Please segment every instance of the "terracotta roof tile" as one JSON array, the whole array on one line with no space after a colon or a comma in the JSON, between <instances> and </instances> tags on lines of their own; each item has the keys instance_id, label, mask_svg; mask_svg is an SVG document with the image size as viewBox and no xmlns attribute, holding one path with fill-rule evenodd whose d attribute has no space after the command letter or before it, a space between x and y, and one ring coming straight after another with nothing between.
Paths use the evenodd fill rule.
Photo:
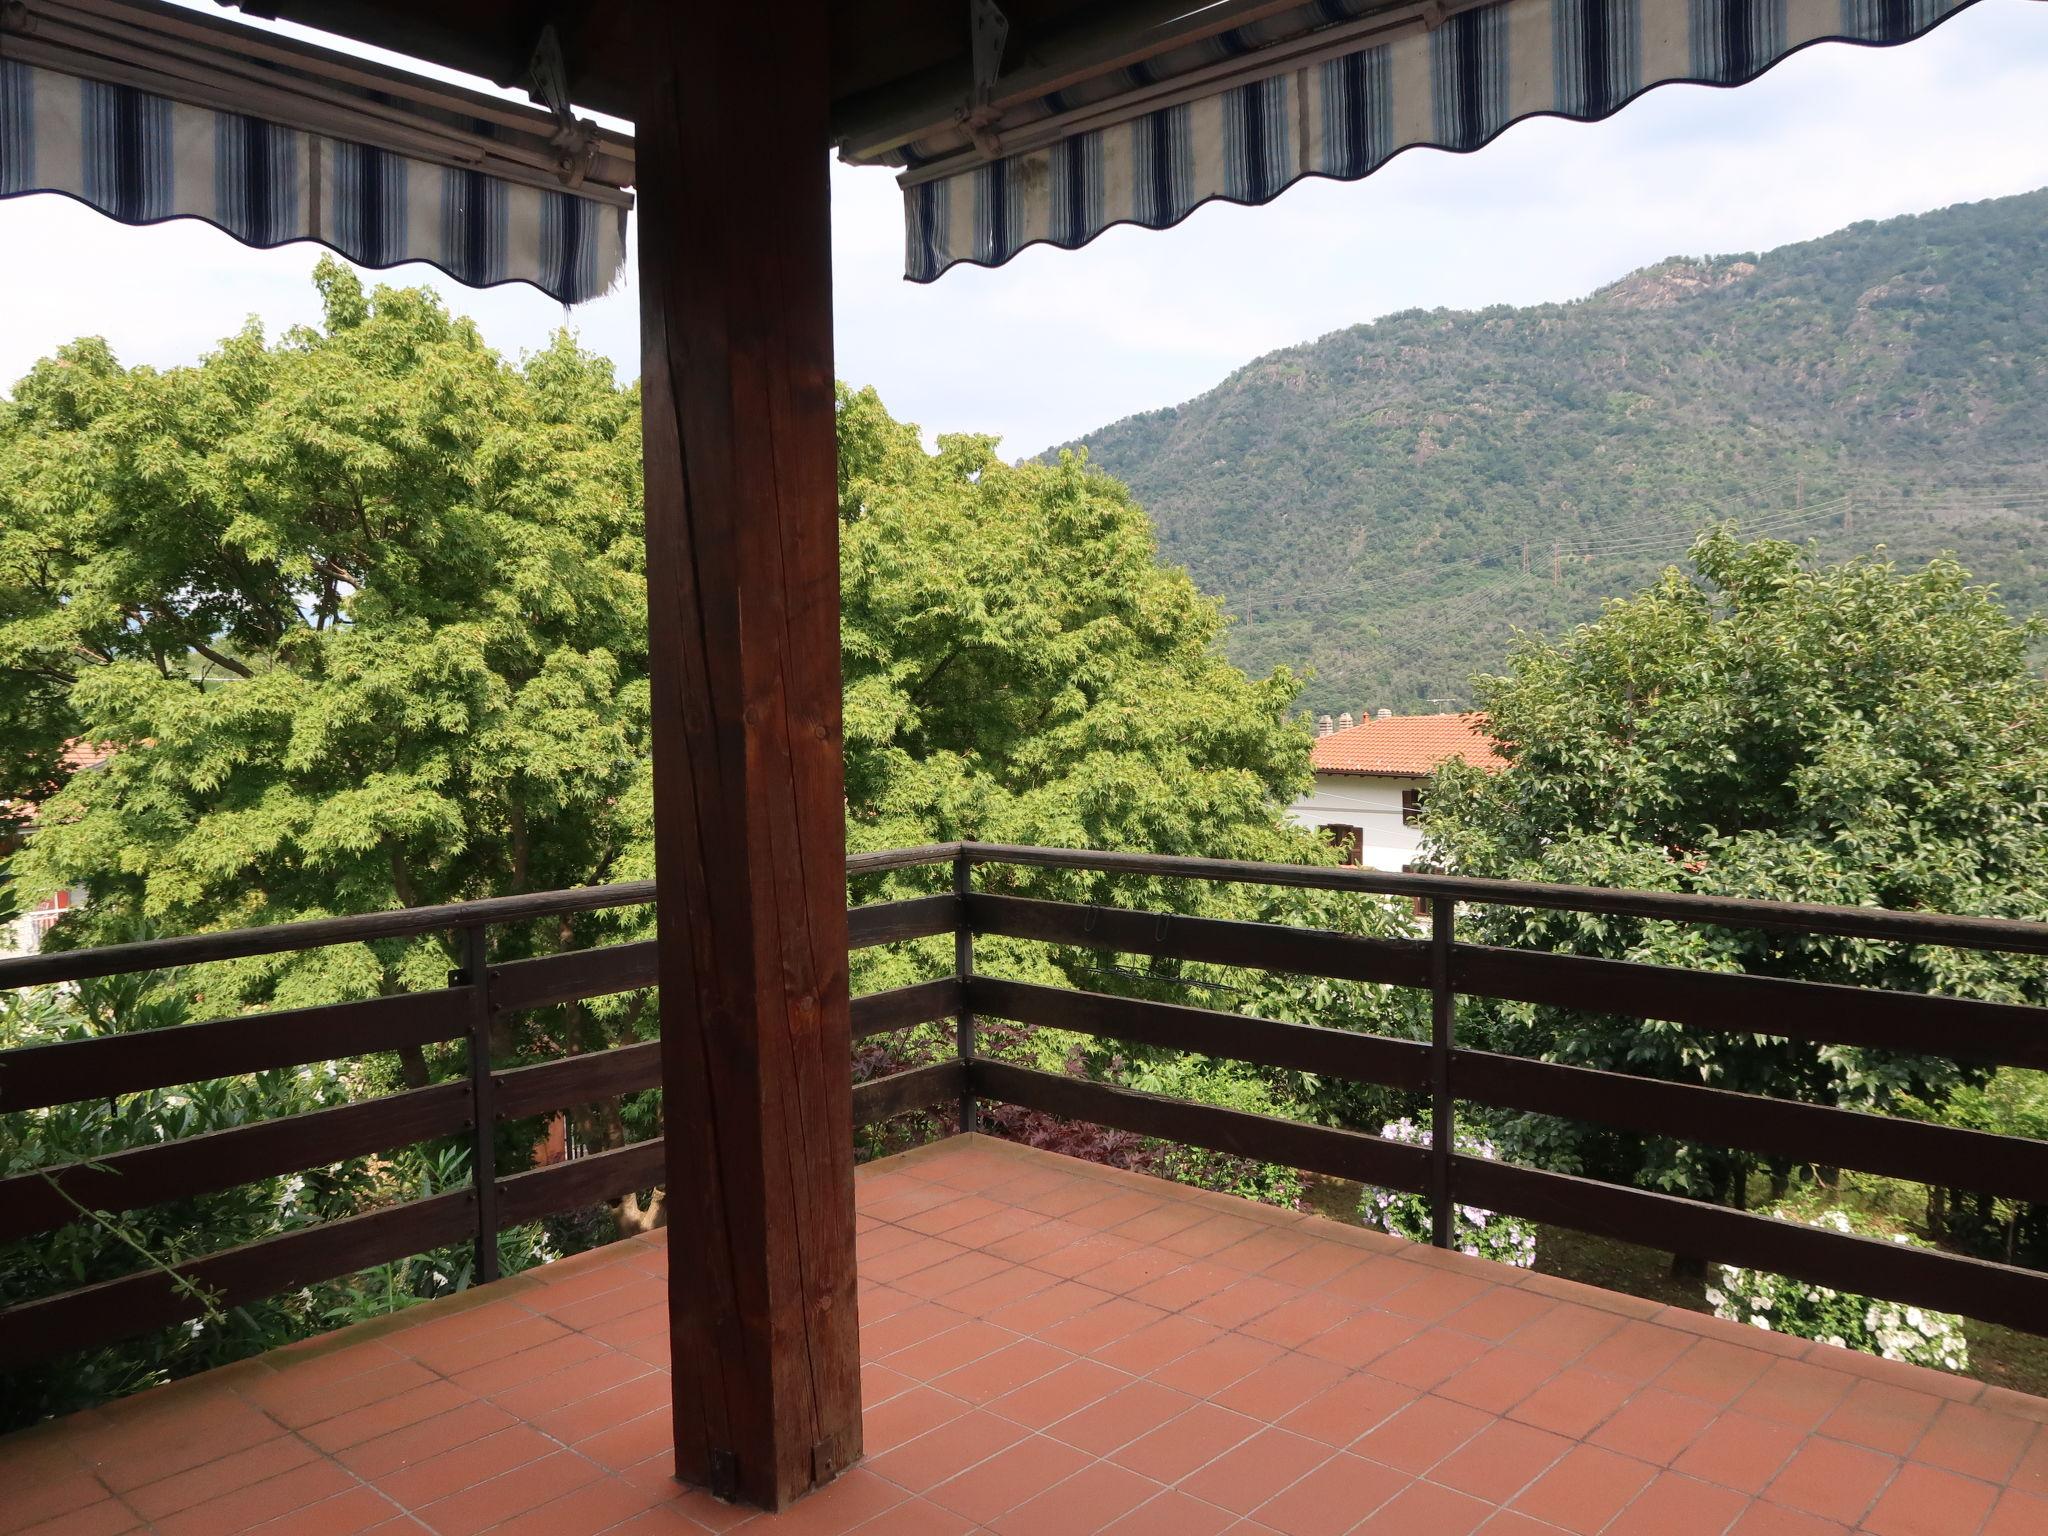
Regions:
<instances>
[{"instance_id":1,"label":"terracotta roof tile","mask_svg":"<svg viewBox=\"0 0 2048 1536\"><path fill-rule=\"evenodd\" d=\"M102 767L119 749L114 743L92 743L81 737L71 739L65 743L61 759L65 780L77 773ZM38 819L40 800L61 786L53 782L42 794L30 800L17 801L0 799L0 816L12 815L25 827L32 827Z\"/></svg>"},{"instance_id":2,"label":"terracotta roof tile","mask_svg":"<svg viewBox=\"0 0 2048 1536\"><path fill-rule=\"evenodd\" d=\"M1443 761L1456 757L1492 772L1506 766L1472 714L1436 714L1372 719L1318 738L1313 744L1312 763L1315 773L1416 777L1428 776Z\"/></svg>"},{"instance_id":3,"label":"terracotta roof tile","mask_svg":"<svg viewBox=\"0 0 2048 1536\"><path fill-rule=\"evenodd\" d=\"M117 749L112 742L95 744L81 738L74 738L66 743L62 758L63 766L68 774L98 767L111 758Z\"/></svg>"}]
</instances>

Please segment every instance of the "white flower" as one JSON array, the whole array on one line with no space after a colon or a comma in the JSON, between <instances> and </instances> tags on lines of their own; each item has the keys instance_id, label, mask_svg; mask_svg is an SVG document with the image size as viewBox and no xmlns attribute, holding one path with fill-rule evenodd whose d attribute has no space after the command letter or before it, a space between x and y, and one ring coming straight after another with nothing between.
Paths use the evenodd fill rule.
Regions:
<instances>
[{"instance_id":1,"label":"white flower","mask_svg":"<svg viewBox=\"0 0 2048 1536\"><path fill-rule=\"evenodd\" d=\"M1760 1316L1753 1316L1750 1320L1752 1325L1764 1331L1772 1331L1771 1323L1768 1318Z\"/></svg>"}]
</instances>

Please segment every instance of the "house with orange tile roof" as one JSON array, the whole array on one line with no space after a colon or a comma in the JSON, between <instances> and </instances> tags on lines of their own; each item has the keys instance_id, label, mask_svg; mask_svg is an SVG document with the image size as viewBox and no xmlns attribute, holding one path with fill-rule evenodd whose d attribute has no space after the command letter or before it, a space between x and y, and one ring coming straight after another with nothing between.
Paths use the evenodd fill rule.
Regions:
<instances>
[{"instance_id":1,"label":"house with orange tile roof","mask_svg":"<svg viewBox=\"0 0 2048 1536\"><path fill-rule=\"evenodd\" d=\"M84 904L88 895L83 885L57 891L31 907L0 920L0 954L32 954L38 952L44 935L66 912ZM63 778L67 781L77 773L99 769L114 754L114 746L105 743L95 744L81 738L67 742L62 758ZM24 830L32 829L36 818L37 804L27 804ZM0 837L0 859L10 851L10 840ZM0 811L7 808L5 802L0 802Z\"/></svg>"},{"instance_id":2,"label":"house with orange tile roof","mask_svg":"<svg viewBox=\"0 0 2048 1536\"><path fill-rule=\"evenodd\" d=\"M1290 817L1299 824L1317 828L1346 851L1348 864L1398 873L1415 862L1423 844L1424 799L1429 779L1441 764L1456 757L1492 772L1506 765L1472 713L1396 716L1384 710L1354 724L1349 715L1320 718L1312 752L1313 788L1289 807Z\"/></svg>"}]
</instances>

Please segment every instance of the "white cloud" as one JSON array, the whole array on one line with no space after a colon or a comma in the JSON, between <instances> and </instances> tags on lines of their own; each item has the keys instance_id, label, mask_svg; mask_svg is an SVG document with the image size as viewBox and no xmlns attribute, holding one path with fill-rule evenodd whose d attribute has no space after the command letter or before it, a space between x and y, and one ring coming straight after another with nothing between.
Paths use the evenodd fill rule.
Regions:
<instances>
[{"instance_id":1,"label":"white cloud","mask_svg":"<svg viewBox=\"0 0 2048 1536\"><path fill-rule=\"evenodd\" d=\"M1014 452L1032 452L1121 416L1196 395L1257 354L1401 308L1565 300L1664 255L1761 249L1875 218L2048 186L2048 9L2022 0L1983 0L1927 38L1899 49L1813 47L1737 92L1678 86L1653 92L1602 125L1524 122L1475 156L1412 151L1360 184L1305 183L1262 210L1210 206L1170 233L1114 230L1080 253L1033 249L998 271L960 268L928 287L902 282L899 198L887 173L834 167L837 362L843 378L876 385L893 410L930 430L998 431ZM45 196L0 205L0 381L79 334L103 334L128 362L188 363L253 313L269 330L317 318L310 246L257 253L195 223L129 230L68 201ZM508 355L537 347L565 318L560 306L524 286L476 292L415 265L382 280L433 283ZM628 285L567 317L588 345L637 371L637 299Z\"/></svg>"}]
</instances>

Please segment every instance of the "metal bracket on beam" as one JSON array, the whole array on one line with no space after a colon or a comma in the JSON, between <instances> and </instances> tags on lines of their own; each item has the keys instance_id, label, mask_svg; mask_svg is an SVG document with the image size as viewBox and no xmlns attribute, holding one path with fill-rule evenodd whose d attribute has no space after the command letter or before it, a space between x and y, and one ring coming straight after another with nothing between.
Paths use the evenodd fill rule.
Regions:
<instances>
[{"instance_id":1,"label":"metal bracket on beam","mask_svg":"<svg viewBox=\"0 0 2048 1536\"><path fill-rule=\"evenodd\" d=\"M971 91L968 105L957 114L957 121L980 153L993 158L1001 153L1000 137L992 130L996 115L990 107L1008 38L1009 21L994 0L969 0Z\"/></svg>"},{"instance_id":2,"label":"metal bracket on beam","mask_svg":"<svg viewBox=\"0 0 2048 1536\"><path fill-rule=\"evenodd\" d=\"M969 0L973 95L971 104L977 108L986 107L991 99L1002 61L1009 31L1009 22L994 0Z\"/></svg>"}]
</instances>

